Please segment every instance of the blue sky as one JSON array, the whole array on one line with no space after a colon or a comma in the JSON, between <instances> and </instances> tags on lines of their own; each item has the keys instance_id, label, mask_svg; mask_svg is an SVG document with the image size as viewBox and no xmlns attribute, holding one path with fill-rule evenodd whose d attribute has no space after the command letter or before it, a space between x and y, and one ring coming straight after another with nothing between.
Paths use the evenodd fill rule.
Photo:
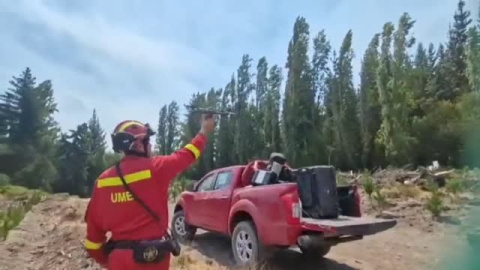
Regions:
<instances>
[{"instance_id":1,"label":"blue sky","mask_svg":"<svg viewBox=\"0 0 480 270\"><path fill-rule=\"evenodd\" d=\"M401 14L406 11L417 21L413 32L418 41L438 43L446 41L448 25L452 21L457 0L310 0L306 1L264 0L227 1L223 0L181 2L177 1L131 0L0 0L0 92L5 91L12 76L17 75L27 66L31 68L38 81L52 79L59 108L56 118L64 130L72 128L90 118L92 111L96 108L102 125L107 132L111 132L117 122L126 119L135 119L157 125L159 108L175 99L183 106L194 92L223 87L237 69L243 54L248 52L254 60L253 68L260 57L266 56L269 64L285 65L288 42L292 34L293 23L298 15L304 16L310 25L311 37L324 28L334 48L338 49L343 38L349 29L353 29L355 54L354 75L358 77L361 58L368 43L375 33L380 32L384 23L390 21L396 23ZM467 0L467 6L475 17L478 9L478 0Z\"/></svg>"}]
</instances>

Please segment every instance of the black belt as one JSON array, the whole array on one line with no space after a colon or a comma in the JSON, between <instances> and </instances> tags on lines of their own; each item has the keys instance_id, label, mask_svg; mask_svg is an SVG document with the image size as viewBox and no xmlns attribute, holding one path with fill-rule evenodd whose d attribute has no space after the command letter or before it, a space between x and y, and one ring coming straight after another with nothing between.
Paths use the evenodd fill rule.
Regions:
<instances>
[{"instance_id":1,"label":"black belt","mask_svg":"<svg viewBox=\"0 0 480 270\"><path fill-rule=\"evenodd\" d=\"M111 241L111 247L114 249L132 249L136 246L141 243L147 242L156 243L154 242L160 243L166 241L166 239L167 238L163 237L159 239L145 240L123 240Z\"/></svg>"}]
</instances>

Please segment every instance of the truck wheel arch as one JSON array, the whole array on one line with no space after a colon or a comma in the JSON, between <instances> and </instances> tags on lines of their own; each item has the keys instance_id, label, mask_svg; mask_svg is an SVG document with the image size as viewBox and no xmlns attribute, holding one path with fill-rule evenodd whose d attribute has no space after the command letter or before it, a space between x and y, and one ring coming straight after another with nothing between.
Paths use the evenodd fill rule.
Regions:
<instances>
[{"instance_id":1,"label":"truck wheel arch","mask_svg":"<svg viewBox=\"0 0 480 270\"><path fill-rule=\"evenodd\" d=\"M242 221L251 221L256 228L259 234L261 233L260 232L256 222L255 207L250 201L242 200L238 202L231 208L230 216L229 214L228 231L229 235L232 235L234 229L236 225L237 224ZM260 239L262 237L259 235Z\"/></svg>"},{"instance_id":2,"label":"truck wheel arch","mask_svg":"<svg viewBox=\"0 0 480 270\"><path fill-rule=\"evenodd\" d=\"M183 207L181 203L177 203L179 204L176 204L173 212L175 213L179 211L183 210Z\"/></svg>"}]
</instances>

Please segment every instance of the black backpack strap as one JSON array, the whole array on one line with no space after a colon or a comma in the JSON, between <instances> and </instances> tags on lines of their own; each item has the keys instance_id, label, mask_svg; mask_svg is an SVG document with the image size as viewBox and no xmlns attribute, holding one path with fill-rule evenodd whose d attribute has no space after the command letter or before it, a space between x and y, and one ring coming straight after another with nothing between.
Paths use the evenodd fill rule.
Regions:
<instances>
[{"instance_id":1,"label":"black backpack strap","mask_svg":"<svg viewBox=\"0 0 480 270\"><path fill-rule=\"evenodd\" d=\"M131 190L129 186L126 182L124 178L123 174L120 168L120 164L119 162L115 165L117 173L121 180L126 190L130 192L133 198L150 214L156 221L160 223L160 219L142 200Z\"/></svg>"}]
</instances>

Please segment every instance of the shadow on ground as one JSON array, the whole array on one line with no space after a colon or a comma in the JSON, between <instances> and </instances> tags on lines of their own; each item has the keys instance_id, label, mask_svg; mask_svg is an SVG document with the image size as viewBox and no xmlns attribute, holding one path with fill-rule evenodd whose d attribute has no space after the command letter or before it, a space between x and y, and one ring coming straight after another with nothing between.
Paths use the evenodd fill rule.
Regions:
<instances>
[{"instance_id":1,"label":"shadow on ground","mask_svg":"<svg viewBox=\"0 0 480 270\"><path fill-rule=\"evenodd\" d=\"M328 258L308 259L299 251L292 249L278 250L266 263L266 265L261 269L284 270L294 269L311 270L356 270L358 269L348 265L340 263L334 260ZM231 243L229 238L215 233L204 232L196 235L195 240L191 243L190 247L196 250L205 256L215 261L221 265L232 269L234 266L233 258L231 252Z\"/></svg>"}]
</instances>

